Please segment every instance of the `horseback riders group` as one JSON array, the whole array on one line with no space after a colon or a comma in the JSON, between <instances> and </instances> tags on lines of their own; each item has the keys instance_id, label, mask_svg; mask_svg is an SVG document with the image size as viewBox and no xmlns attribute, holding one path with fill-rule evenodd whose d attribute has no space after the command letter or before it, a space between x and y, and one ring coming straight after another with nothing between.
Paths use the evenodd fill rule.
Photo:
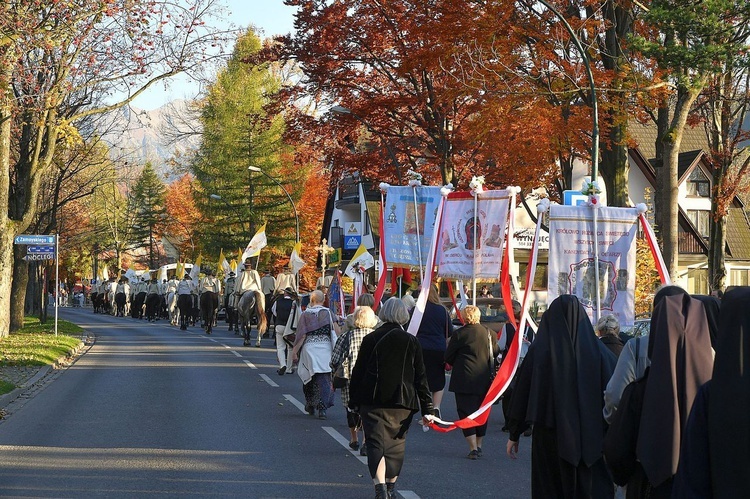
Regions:
<instances>
[{"instance_id":1,"label":"horseback riders group","mask_svg":"<svg viewBox=\"0 0 750 499\"><path fill-rule=\"evenodd\" d=\"M201 321L206 333L210 335L216 324L221 297L226 313L230 331L234 330L238 334L242 330L245 346L250 345L250 332L253 318L257 319L258 335L256 346L260 346L261 339L267 328L267 320L265 308L266 297L263 288L268 288L268 282L263 282L248 257L244 262L238 278L234 271L229 273L224 286L211 269L207 270L205 276L196 284L187 272L181 280L175 275L159 283L157 278L146 273L133 283L124 275L119 278L111 277L92 288L91 298L95 313L107 313L119 317L130 316L137 319L147 318L152 323L161 318L169 318L172 325L179 325L182 330Z\"/></svg>"}]
</instances>

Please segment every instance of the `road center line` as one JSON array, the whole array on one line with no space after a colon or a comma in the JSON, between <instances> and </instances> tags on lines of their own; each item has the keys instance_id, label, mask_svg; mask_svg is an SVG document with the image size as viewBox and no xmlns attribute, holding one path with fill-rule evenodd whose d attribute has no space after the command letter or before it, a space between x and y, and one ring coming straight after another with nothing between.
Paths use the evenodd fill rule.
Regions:
<instances>
[{"instance_id":1,"label":"road center line","mask_svg":"<svg viewBox=\"0 0 750 499\"><path fill-rule=\"evenodd\" d=\"M283 397L288 401L294 405L296 407L304 414L306 414L304 404L299 401L293 396L289 394L284 394Z\"/></svg>"},{"instance_id":2,"label":"road center line","mask_svg":"<svg viewBox=\"0 0 750 499\"><path fill-rule=\"evenodd\" d=\"M259 369L254 364L247 360L244 360L244 363L249 367L252 369Z\"/></svg>"},{"instance_id":3,"label":"road center line","mask_svg":"<svg viewBox=\"0 0 750 499\"><path fill-rule=\"evenodd\" d=\"M260 377L265 380L267 384L268 384L272 387L278 387L280 386L273 381L265 374L260 374Z\"/></svg>"},{"instance_id":4,"label":"road center line","mask_svg":"<svg viewBox=\"0 0 750 499\"><path fill-rule=\"evenodd\" d=\"M231 354L232 352L236 357L241 358L242 358L242 355L236 351L234 350L230 350Z\"/></svg>"},{"instance_id":5,"label":"road center line","mask_svg":"<svg viewBox=\"0 0 750 499\"><path fill-rule=\"evenodd\" d=\"M358 450L356 451L352 450L349 446L349 441L342 435L332 427L325 426L321 428L331 436L348 451L360 461L364 464L367 464L367 456L360 456Z\"/></svg>"}]
</instances>

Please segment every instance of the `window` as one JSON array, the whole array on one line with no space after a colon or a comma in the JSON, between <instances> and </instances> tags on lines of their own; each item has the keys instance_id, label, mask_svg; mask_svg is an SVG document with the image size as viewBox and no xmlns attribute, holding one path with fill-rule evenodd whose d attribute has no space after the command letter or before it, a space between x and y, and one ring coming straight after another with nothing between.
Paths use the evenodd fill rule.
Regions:
<instances>
[{"instance_id":1,"label":"window","mask_svg":"<svg viewBox=\"0 0 750 499\"><path fill-rule=\"evenodd\" d=\"M537 264L537 268L534 277L534 281L532 284L532 290L547 290L548 280L548 264ZM526 272L528 264L519 263L519 286L523 289L525 288L526 278Z\"/></svg>"},{"instance_id":2,"label":"window","mask_svg":"<svg viewBox=\"0 0 750 499\"><path fill-rule=\"evenodd\" d=\"M731 269L730 272L730 285L739 286L748 286L750 282L750 269Z\"/></svg>"},{"instance_id":3,"label":"window","mask_svg":"<svg viewBox=\"0 0 750 499\"><path fill-rule=\"evenodd\" d=\"M709 226L710 221L709 217L710 213L708 210L687 210L687 215L690 220L697 229L700 234L705 238L708 238L710 229Z\"/></svg>"},{"instance_id":4,"label":"window","mask_svg":"<svg viewBox=\"0 0 750 499\"><path fill-rule=\"evenodd\" d=\"M710 181L700 168L696 167L690 174L687 180L686 187L688 196L703 197L710 197Z\"/></svg>"},{"instance_id":5,"label":"window","mask_svg":"<svg viewBox=\"0 0 750 499\"><path fill-rule=\"evenodd\" d=\"M688 281L687 292L693 294L708 294L709 289L708 282L708 273L707 269L704 268L700 269L688 269Z\"/></svg>"}]
</instances>

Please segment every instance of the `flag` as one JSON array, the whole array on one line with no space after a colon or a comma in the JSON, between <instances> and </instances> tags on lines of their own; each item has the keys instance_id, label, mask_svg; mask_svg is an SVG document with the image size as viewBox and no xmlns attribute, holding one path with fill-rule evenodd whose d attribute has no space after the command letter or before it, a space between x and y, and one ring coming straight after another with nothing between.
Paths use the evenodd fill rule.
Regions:
<instances>
[{"instance_id":1,"label":"flag","mask_svg":"<svg viewBox=\"0 0 750 499\"><path fill-rule=\"evenodd\" d=\"M297 242L292 251L290 257L289 265L293 273L298 273L300 269L304 267L306 263L300 258L302 244L301 242Z\"/></svg>"},{"instance_id":2,"label":"flag","mask_svg":"<svg viewBox=\"0 0 750 499\"><path fill-rule=\"evenodd\" d=\"M233 259L230 263L230 267L231 271L236 273L238 264L237 260Z\"/></svg>"},{"instance_id":3,"label":"flag","mask_svg":"<svg viewBox=\"0 0 750 499\"><path fill-rule=\"evenodd\" d=\"M198 283L199 275L201 266L202 258L202 254L199 254L199 256L196 260L191 269L190 274L191 279L193 280L197 287Z\"/></svg>"},{"instance_id":4,"label":"flag","mask_svg":"<svg viewBox=\"0 0 750 499\"><path fill-rule=\"evenodd\" d=\"M166 266L162 266L159 270L158 275L158 282L161 283L167 280L168 280L167 270Z\"/></svg>"},{"instance_id":5,"label":"flag","mask_svg":"<svg viewBox=\"0 0 750 499\"><path fill-rule=\"evenodd\" d=\"M229 273L231 269L230 265L223 253L223 247L220 251L220 254L218 264L218 268L222 270L225 275Z\"/></svg>"},{"instance_id":6,"label":"flag","mask_svg":"<svg viewBox=\"0 0 750 499\"><path fill-rule=\"evenodd\" d=\"M361 266L364 271L374 266L374 257L367 250L362 242L350 261L344 272L344 274L353 279Z\"/></svg>"},{"instance_id":7,"label":"flag","mask_svg":"<svg viewBox=\"0 0 750 499\"><path fill-rule=\"evenodd\" d=\"M246 258L260 255L259 254L261 249L267 246L267 240L265 231L266 229L266 223L264 223L256 233L246 247L241 256L240 262L244 262Z\"/></svg>"},{"instance_id":8,"label":"flag","mask_svg":"<svg viewBox=\"0 0 750 499\"><path fill-rule=\"evenodd\" d=\"M184 276L185 269L183 264L181 262L177 262L175 270L175 274L178 280L182 280Z\"/></svg>"}]
</instances>

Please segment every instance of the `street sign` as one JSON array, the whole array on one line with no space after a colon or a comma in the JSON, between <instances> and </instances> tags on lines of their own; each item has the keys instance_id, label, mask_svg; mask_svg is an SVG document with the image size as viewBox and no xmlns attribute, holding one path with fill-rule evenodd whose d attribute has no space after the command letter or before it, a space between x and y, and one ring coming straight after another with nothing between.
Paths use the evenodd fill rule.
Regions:
<instances>
[{"instance_id":1,"label":"street sign","mask_svg":"<svg viewBox=\"0 0 750 499\"><path fill-rule=\"evenodd\" d=\"M22 258L26 261L33 261L50 260L54 259L54 254L52 253L38 253L36 254L27 254Z\"/></svg>"},{"instance_id":2,"label":"street sign","mask_svg":"<svg viewBox=\"0 0 750 499\"><path fill-rule=\"evenodd\" d=\"M36 245L55 245L55 235L17 235L14 240L15 244Z\"/></svg>"},{"instance_id":3,"label":"street sign","mask_svg":"<svg viewBox=\"0 0 750 499\"><path fill-rule=\"evenodd\" d=\"M56 252L55 251L55 245L49 246L48 244L44 246L27 246L27 254L52 253Z\"/></svg>"},{"instance_id":4,"label":"street sign","mask_svg":"<svg viewBox=\"0 0 750 499\"><path fill-rule=\"evenodd\" d=\"M361 236L350 236L346 235L344 243L344 249L347 250L358 249L361 243Z\"/></svg>"}]
</instances>

